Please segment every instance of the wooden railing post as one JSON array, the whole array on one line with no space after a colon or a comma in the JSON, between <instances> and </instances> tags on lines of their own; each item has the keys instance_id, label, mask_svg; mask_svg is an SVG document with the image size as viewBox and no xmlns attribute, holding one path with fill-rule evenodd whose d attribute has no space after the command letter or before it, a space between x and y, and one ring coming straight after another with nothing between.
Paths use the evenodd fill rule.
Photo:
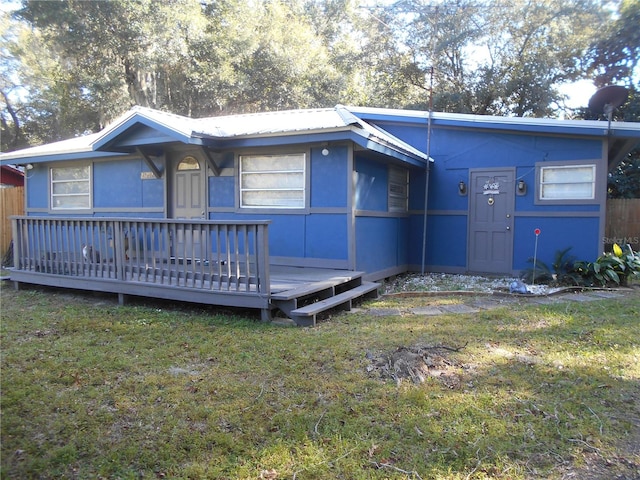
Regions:
<instances>
[{"instance_id":1,"label":"wooden railing post","mask_svg":"<svg viewBox=\"0 0 640 480\"><path fill-rule=\"evenodd\" d=\"M11 217L12 232L13 244L13 264L14 268L20 268L20 261L22 246L22 237L20 234L20 230L19 225L20 219L16 217Z\"/></svg>"},{"instance_id":2,"label":"wooden railing post","mask_svg":"<svg viewBox=\"0 0 640 480\"><path fill-rule=\"evenodd\" d=\"M258 284L255 286L260 293L268 295L270 294L270 283L269 260L269 250L268 225L264 224L258 226L258 234L256 240L256 259Z\"/></svg>"}]
</instances>

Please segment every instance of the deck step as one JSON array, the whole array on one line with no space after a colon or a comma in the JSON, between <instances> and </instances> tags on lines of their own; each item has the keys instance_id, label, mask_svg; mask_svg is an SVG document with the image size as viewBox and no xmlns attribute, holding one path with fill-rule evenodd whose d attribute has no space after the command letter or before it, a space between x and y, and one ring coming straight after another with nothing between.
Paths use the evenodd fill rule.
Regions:
<instances>
[{"instance_id":1,"label":"deck step","mask_svg":"<svg viewBox=\"0 0 640 480\"><path fill-rule=\"evenodd\" d=\"M304 284L298 287L280 292L271 294L272 300L281 301L287 301L305 296L308 296L335 287L335 282L331 281L325 281L323 282L317 282L310 284Z\"/></svg>"},{"instance_id":2,"label":"deck step","mask_svg":"<svg viewBox=\"0 0 640 480\"><path fill-rule=\"evenodd\" d=\"M357 298L367 296L373 293L377 296L377 290L380 286L380 283L368 282L362 282L362 284L356 287L334 296L291 311L290 316L299 326L315 326L316 322L316 318L318 314L333 308L341 308L345 310L350 310L352 306L352 301Z\"/></svg>"}]
</instances>

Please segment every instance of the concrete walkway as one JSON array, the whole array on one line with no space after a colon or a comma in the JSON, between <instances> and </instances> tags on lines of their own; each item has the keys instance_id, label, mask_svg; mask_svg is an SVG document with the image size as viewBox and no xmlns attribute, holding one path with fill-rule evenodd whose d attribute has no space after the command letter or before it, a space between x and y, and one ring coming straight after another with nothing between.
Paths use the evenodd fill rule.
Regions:
<instances>
[{"instance_id":1,"label":"concrete walkway","mask_svg":"<svg viewBox=\"0 0 640 480\"><path fill-rule=\"evenodd\" d=\"M431 316L447 314L469 314L506 306L513 303L552 304L571 302L590 302L608 299L622 298L626 295L620 291L604 290L590 290L577 292L569 291L563 291L550 295L488 294L480 292L475 295L471 292L440 292L436 295L426 292L424 298L432 297L435 305L415 307L405 310L398 308L377 308L361 309L374 316L388 316L408 314ZM467 297L463 303L453 304L438 304L437 299L460 296L461 295ZM420 297L419 293L412 298Z\"/></svg>"}]
</instances>

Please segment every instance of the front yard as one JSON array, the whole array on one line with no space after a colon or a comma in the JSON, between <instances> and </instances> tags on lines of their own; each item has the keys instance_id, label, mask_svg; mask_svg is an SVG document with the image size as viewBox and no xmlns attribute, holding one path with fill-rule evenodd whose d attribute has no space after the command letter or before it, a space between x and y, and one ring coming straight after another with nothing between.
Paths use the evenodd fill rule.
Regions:
<instances>
[{"instance_id":1,"label":"front yard","mask_svg":"<svg viewBox=\"0 0 640 480\"><path fill-rule=\"evenodd\" d=\"M121 308L114 297L33 287L18 291L4 284L0 295L2 319L2 478L354 479L609 478L631 479L640 476L640 288L627 289L621 297L588 302L561 302L544 305L520 300L478 312L427 316L408 313L411 309L467 302L470 296L386 297L362 305L356 312L336 314L310 329L260 323L252 312L141 300ZM408 370L407 363L418 358L420 369Z\"/></svg>"}]
</instances>

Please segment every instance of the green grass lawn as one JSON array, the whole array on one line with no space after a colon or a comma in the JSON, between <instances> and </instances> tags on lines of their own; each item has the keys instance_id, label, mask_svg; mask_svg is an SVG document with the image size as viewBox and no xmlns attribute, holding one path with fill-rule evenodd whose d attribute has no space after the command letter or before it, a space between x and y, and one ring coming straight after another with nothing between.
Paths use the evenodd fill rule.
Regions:
<instances>
[{"instance_id":1,"label":"green grass lawn","mask_svg":"<svg viewBox=\"0 0 640 480\"><path fill-rule=\"evenodd\" d=\"M638 289L618 299L533 306L524 302L474 314L373 316L366 309L430 302L452 302L451 298L382 299L365 303L361 311L333 316L312 329L260 323L255 312L236 312L183 304L140 302L121 307L113 297L31 287L17 292L5 285L1 291L2 335L2 478L52 478L373 479L560 478L575 471L575 478L632 478L640 472L640 390L640 293ZM422 383L382 377L375 359L386 358L399 348L418 345L437 354L438 363Z\"/></svg>"}]
</instances>

